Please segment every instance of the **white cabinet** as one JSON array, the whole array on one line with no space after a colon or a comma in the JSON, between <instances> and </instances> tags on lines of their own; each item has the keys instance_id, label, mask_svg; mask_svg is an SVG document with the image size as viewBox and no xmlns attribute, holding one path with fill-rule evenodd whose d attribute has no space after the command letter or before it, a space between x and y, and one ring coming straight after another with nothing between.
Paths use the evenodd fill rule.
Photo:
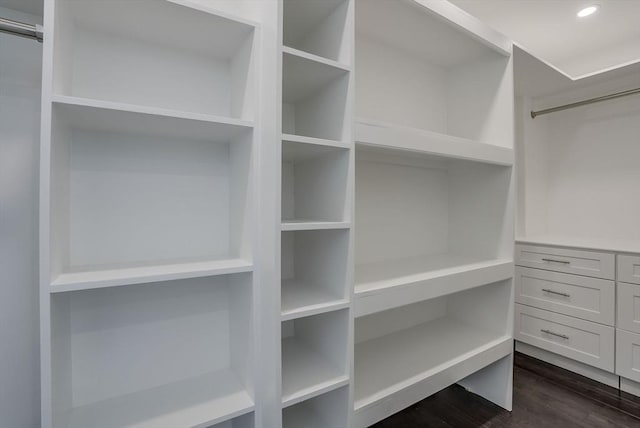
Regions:
<instances>
[{"instance_id":1,"label":"white cabinet","mask_svg":"<svg viewBox=\"0 0 640 428\"><path fill-rule=\"evenodd\" d=\"M616 329L616 374L633 381L640 382L640 334L634 333L620 329Z\"/></svg>"},{"instance_id":2,"label":"white cabinet","mask_svg":"<svg viewBox=\"0 0 640 428\"><path fill-rule=\"evenodd\" d=\"M636 333L640 333L640 285L630 284L618 282L617 287L618 292L617 299L617 303L618 307L617 312L617 327Z\"/></svg>"},{"instance_id":3,"label":"white cabinet","mask_svg":"<svg viewBox=\"0 0 640 428\"><path fill-rule=\"evenodd\" d=\"M549 270L612 280L615 279L615 258L614 254L591 251L587 251L556 247L548 247L518 244L516 247L516 264L522 266Z\"/></svg>"},{"instance_id":4,"label":"white cabinet","mask_svg":"<svg viewBox=\"0 0 640 428\"><path fill-rule=\"evenodd\" d=\"M615 329L611 327L519 304L516 304L515 333L515 339L573 359L592 366L608 371L614 371L614 353Z\"/></svg>"},{"instance_id":5,"label":"white cabinet","mask_svg":"<svg viewBox=\"0 0 640 428\"><path fill-rule=\"evenodd\" d=\"M630 255L617 255L617 277L618 281L629 283L640 284L640 256Z\"/></svg>"},{"instance_id":6,"label":"white cabinet","mask_svg":"<svg viewBox=\"0 0 640 428\"><path fill-rule=\"evenodd\" d=\"M613 326L615 322L615 297L616 291L614 281L604 280L523 267L517 267L515 279L516 295L516 302L535 307L548 310L583 319Z\"/></svg>"}]
</instances>

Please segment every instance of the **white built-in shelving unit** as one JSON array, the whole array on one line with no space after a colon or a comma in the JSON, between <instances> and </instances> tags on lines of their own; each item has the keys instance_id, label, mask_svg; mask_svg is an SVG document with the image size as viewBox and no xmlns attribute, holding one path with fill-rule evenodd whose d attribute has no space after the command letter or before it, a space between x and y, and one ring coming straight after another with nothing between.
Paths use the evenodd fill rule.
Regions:
<instances>
[{"instance_id":1,"label":"white built-in shelving unit","mask_svg":"<svg viewBox=\"0 0 640 428\"><path fill-rule=\"evenodd\" d=\"M255 54L256 24L186 2L149 1L121 2L54 0L46 4L43 85L41 177L42 425L47 428L205 426L249 428L254 427L254 294L253 239L255 227Z\"/></svg>"},{"instance_id":2,"label":"white built-in shelving unit","mask_svg":"<svg viewBox=\"0 0 640 428\"><path fill-rule=\"evenodd\" d=\"M53 0L46 2L42 112L41 191L41 304L43 428L148 428L167 427L260 428L365 427L455 382L510 408L513 301L512 67L510 43L449 3L429 0L281 0L277 1L175 0L102 1Z\"/></svg>"},{"instance_id":3,"label":"white built-in shelving unit","mask_svg":"<svg viewBox=\"0 0 640 428\"><path fill-rule=\"evenodd\" d=\"M457 381L508 409L511 404L513 233L513 86L510 42L447 2L356 0L356 127L355 207L356 217L354 307L355 317L355 426L368 426Z\"/></svg>"},{"instance_id":4,"label":"white built-in shelving unit","mask_svg":"<svg viewBox=\"0 0 640 428\"><path fill-rule=\"evenodd\" d=\"M349 0L327 1L285 0L281 3L282 35L281 183L281 250L282 384L283 428L319 426L350 427L352 339L351 285L352 275L353 143L351 137L353 78L352 74L353 16L353 2Z\"/></svg>"}]
</instances>

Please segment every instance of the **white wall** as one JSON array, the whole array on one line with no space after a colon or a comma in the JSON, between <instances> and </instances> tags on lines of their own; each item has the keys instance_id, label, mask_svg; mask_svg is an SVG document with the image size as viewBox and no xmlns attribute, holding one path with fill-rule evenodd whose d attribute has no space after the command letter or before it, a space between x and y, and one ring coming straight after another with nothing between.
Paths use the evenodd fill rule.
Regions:
<instances>
[{"instance_id":1,"label":"white wall","mask_svg":"<svg viewBox=\"0 0 640 428\"><path fill-rule=\"evenodd\" d=\"M521 143L518 158L524 161L519 170L520 180L525 180L520 197L525 209L525 215L520 224L520 233L529 236L541 234L582 238L640 240L640 149L640 95L633 96L563 111L531 119L528 111L607 94L639 86L640 76L636 75L582 89L537 100L522 99Z\"/></svg>"},{"instance_id":2,"label":"white wall","mask_svg":"<svg viewBox=\"0 0 640 428\"><path fill-rule=\"evenodd\" d=\"M37 226L40 91L41 59L41 44L31 40L0 34L0 312L0 426L15 428L35 428L40 425L39 384L38 273ZM0 16L31 22L37 22L36 18L0 8Z\"/></svg>"}]
</instances>

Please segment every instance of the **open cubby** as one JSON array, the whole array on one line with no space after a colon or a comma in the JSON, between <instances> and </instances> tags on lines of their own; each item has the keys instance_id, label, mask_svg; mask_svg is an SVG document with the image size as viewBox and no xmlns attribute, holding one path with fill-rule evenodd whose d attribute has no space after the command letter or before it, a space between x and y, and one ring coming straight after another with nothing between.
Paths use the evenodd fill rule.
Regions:
<instances>
[{"instance_id":1,"label":"open cubby","mask_svg":"<svg viewBox=\"0 0 640 428\"><path fill-rule=\"evenodd\" d=\"M52 374L54 419L54 428L99 428L179 426L209 426L253 411L252 348L252 273L239 274L121 287L114 287L53 294L51 300Z\"/></svg>"},{"instance_id":2,"label":"open cubby","mask_svg":"<svg viewBox=\"0 0 640 428\"><path fill-rule=\"evenodd\" d=\"M207 428L255 428L255 414L252 412L221 423L208 427Z\"/></svg>"},{"instance_id":3,"label":"open cubby","mask_svg":"<svg viewBox=\"0 0 640 428\"><path fill-rule=\"evenodd\" d=\"M509 198L512 176L512 167L436 156L415 152L357 145L355 174L356 206L355 294L401 285L419 274L421 280L476 268L481 264L512 260L510 206Z\"/></svg>"},{"instance_id":4,"label":"open cubby","mask_svg":"<svg viewBox=\"0 0 640 428\"><path fill-rule=\"evenodd\" d=\"M348 206L347 201L348 174L350 162L350 153L347 149L283 140L282 145L282 222L340 222L347 219Z\"/></svg>"},{"instance_id":5,"label":"open cubby","mask_svg":"<svg viewBox=\"0 0 640 428\"><path fill-rule=\"evenodd\" d=\"M349 402L349 387L345 386L283 409L283 428L348 428Z\"/></svg>"},{"instance_id":6,"label":"open cubby","mask_svg":"<svg viewBox=\"0 0 640 428\"><path fill-rule=\"evenodd\" d=\"M245 266L251 261L249 231L252 172L252 129L221 123L182 119L67 104L56 103L53 109L51 175L52 281L53 285L74 283L121 285L127 281L144 282L146 276L154 278L154 266L162 273L171 265L167 273L189 275L189 262L205 276L217 270Z\"/></svg>"},{"instance_id":7,"label":"open cubby","mask_svg":"<svg viewBox=\"0 0 640 428\"><path fill-rule=\"evenodd\" d=\"M356 88L356 117L427 130L439 133L512 148L512 127L504 124L512 120L513 93L510 58L432 12L418 2L378 0L356 0L356 48L355 52Z\"/></svg>"},{"instance_id":8,"label":"open cubby","mask_svg":"<svg viewBox=\"0 0 640 428\"><path fill-rule=\"evenodd\" d=\"M205 11L167 1L145 0L129 1L75 0L57 0L56 5L56 35L54 49L54 92L58 94L244 119L253 118L254 26Z\"/></svg>"},{"instance_id":9,"label":"open cubby","mask_svg":"<svg viewBox=\"0 0 640 428\"><path fill-rule=\"evenodd\" d=\"M332 140L343 141L345 134L347 105L349 81L349 71L343 68L319 62L300 56L283 52L282 133Z\"/></svg>"},{"instance_id":10,"label":"open cubby","mask_svg":"<svg viewBox=\"0 0 640 428\"><path fill-rule=\"evenodd\" d=\"M513 352L510 327L512 290L510 281L501 281L466 291L381 312L355 319L355 413L366 412L377 405L403 408L414 403L403 400L411 400L412 396L426 397ZM395 395L408 388L420 392Z\"/></svg>"},{"instance_id":11,"label":"open cubby","mask_svg":"<svg viewBox=\"0 0 640 428\"><path fill-rule=\"evenodd\" d=\"M351 49L348 30L349 0L326 0L322 1L308 0L283 0L283 45L339 62L348 63L350 59Z\"/></svg>"},{"instance_id":12,"label":"open cubby","mask_svg":"<svg viewBox=\"0 0 640 428\"><path fill-rule=\"evenodd\" d=\"M339 230L298 231L282 232L281 243L281 309L283 318L287 319L302 316L310 312L314 313L331 310L348 304L348 271L349 229Z\"/></svg>"},{"instance_id":13,"label":"open cubby","mask_svg":"<svg viewBox=\"0 0 640 428\"><path fill-rule=\"evenodd\" d=\"M341 310L282 322L282 400L284 408L345 385L349 383L348 369L349 353L348 347L349 315L348 309Z\"/></svg>"}]
</instances>

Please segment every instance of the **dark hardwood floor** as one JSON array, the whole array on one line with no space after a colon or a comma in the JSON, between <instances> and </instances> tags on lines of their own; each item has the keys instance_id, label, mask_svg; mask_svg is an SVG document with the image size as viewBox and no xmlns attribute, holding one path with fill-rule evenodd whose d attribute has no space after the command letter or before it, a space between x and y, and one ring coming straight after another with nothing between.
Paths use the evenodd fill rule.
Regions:
<instances>
[{"instance_id":1,"label":"dark hardwood floor","mask_svg":"<svg viewBox=\"0 0 640 428\"><path fill-rule=\"evenodd\" d=\"M522 354L516 353L514 368L514 385L513 412L507 412L496 405L455 385L444 390L420 402L413 406L374 425L375 428L492 428L511 427L552 428L629 427L640 428L640 398L628 394Z\"/></svg>"}]
</instances>

